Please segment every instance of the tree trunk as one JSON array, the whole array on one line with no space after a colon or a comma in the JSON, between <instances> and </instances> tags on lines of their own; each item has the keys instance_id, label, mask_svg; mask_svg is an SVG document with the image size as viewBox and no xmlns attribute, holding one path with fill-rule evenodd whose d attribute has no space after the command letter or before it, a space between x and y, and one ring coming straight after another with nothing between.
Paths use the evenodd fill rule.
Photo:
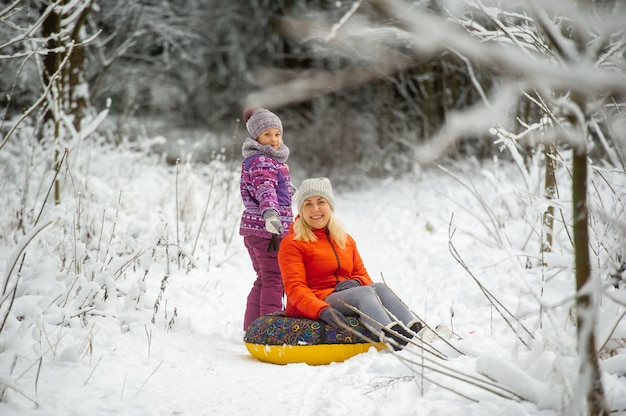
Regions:
<instances>
[{"instance_id":1,"label":"tree trunk","mask_svg":"<svg viewBox=\"0 0 626 416\"><path fill-rule=\"evenodd\" d=\"M557 187L555 171L556 171L556 163L555 159L556 153L556 145L552 144L545 152L545 177L544 190L545 198L550 201L554 199L557 194ZM554 205L550 204L543 215L542 228L542 253L548 253L552 252L553 236L554 210ZM547 267L547 263L544 257L543 264Z\"/></svg>"},{"instance_id":2,"label":"tree trunk","mask_svg":"<svg viewBox=\"0 0 626 416\"><path fill-rule=\"evenodd\" d=\"M81 121L86 117L90 106L88 91L89 91L85 73L85 55L84 46L80 45L81 40L80 33L87 20L88 15L91 10L91 1L89 1L87 7L83 10L72 31L72 39L77 46L73 48L72 53L68 61L68 65L66 69L68 73L67 77L69 92L69 107L67 111L73 116L73 124L76 129L80 130Z\"/></svg>"},{"instance_id":3,"label":"tree trunk","mask_svg":"<svg viewBox=\"0 0 626 416\"><path fill-rule=\"evenodd\" d=\"M587 402L587 414L592 416L609 414L606 406L598 359L596 351L594 328L594 302L590 279L587 192L587 155L585 149L574 149L573 164L573 184L574 232L577 302L577 320L578 344L580 359L580 370L582 383L589 381L586 392Z\"/></svg>"},{"instance_id":4,"label":"tree trunk","mask_svg":"<svg viewBox=\"0 0 626 416\"><path fill-rule=\"evenodd\" d=\"M48 51L43 60L43 78L46 83L55 83L54 89L57 93L58 101L55 108L48 107L44 115L44 125L54 123L54 133L56 140L60 142L60 137L63 133L60 124L60 116L55 112L61 112L72 115L73 123L76 130L80 130L81 121L86 115L89 107L87 82L84 73L84 48L81 44L80 34L91 8L91 0L86 0L86 5L77 19L69 24L74 26L69 31L63 24L63 19L67 17L54 11L49 14L42 24L42 35L48 39L47 44ZM54 183L54 193L55 203L59 205L61 192L59 178ZM62 153L58 148L55 152L55 168L58 172L62 161L61 157ZM52 75L58 72L62 63L67 56L68 51L72 52L59 77L52 79ZM71 48L67 39L62 33L71 33L71 39L76 46ZM42 5L40 11L44 13L46 6ZM66 2L61 2L60 6L64 6Z\"/></svg>"},{"instance_id":5,"label":"tree trunk","mask_svg":"<svg viewBox=\"0 0 626 416\"><path fill-rule=\"evenodd\" d=\"M62 60L62 56L56 52L60 49L61 41L56 34L60 33L62 16L53 11L47 17L42 24L42 34L43 38L47 38L47 47L48 51L43 59L43 79L47 85L52 82L56 82L59 93L62 91L61 84L63 83L58 78L54 80L51 78L57 71ZM54 110L48 107L45 112L44 117L44 125L48 122L54 119ZM42 14L46 9L47 5L42 4L40 11Z\"/></svg>"},{"instance_id":6,"label":"tree trunk","mask_svg":"<svg viewBox=\"0 0 626 416\"><path fill-rule=\"evenodd\" d=\"M43 59L43 78L46 84L55 83L54 89L58 92L58 102L54 104L57 108L51 108L49 102L44 114L44 126L49 125L53 122L54 134L57 141L60 133L60 121L55 114L56 111L61 111L61 105L63 94L63 77L52 78L59 68L63 59L61 52L56 52L61 50L62 42L59 35L61 31L62 21L62 16L53 10L42 23L42 33L43 37L48 39L47 44L48 51ZM60 196L61 192L59 178L54 181L54 199L56 205L60 204ZM58 172L60 168L60 153L58 149L55 152L55 168ZM40 11L43 13L47 6L42 3Z\"/></svg>"}]
</instances>

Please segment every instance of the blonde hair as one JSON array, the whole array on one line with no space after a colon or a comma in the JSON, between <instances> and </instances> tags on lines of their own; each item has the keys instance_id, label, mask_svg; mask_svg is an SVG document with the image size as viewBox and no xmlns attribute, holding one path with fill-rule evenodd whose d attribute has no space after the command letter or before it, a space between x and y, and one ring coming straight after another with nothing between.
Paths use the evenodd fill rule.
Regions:
<instances>
[{"instance_id":1,"label":"blonde hair","mask_svg":"<svg viewBox=\"0 0 626 416\"><path fill-rule=\"evenodd\" d=\"M329 238L337 244L342 249L344 249L346 243L347 235L341 223L335 218L334 214L331 213L331 217L328 223L327 228L329 234ZM294 223L294 239L306 242L313 242L318 240L312 229L302 217L298 217Z\"/></svg>"}]
</instances>

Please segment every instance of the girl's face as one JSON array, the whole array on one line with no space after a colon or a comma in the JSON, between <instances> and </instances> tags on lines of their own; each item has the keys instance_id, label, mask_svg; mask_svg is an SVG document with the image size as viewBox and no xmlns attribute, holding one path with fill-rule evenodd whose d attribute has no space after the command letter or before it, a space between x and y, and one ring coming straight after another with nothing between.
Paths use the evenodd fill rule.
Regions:
<instances>
[{"instance_id":1,"label":"girl's face","mask_svg":"<svg viewBox=\"0 0 626 416\"><path fill-rule=\"evenodd\" d=\"M274 150L278 150L281 144L282 138L282 134L280 130L276 128L268 128L262 132L256 140L262 145L271 145Z\"/></svg>"},{"instance_id":2,"label":"girl's face","mask_svg":"<svg viewBox=\"0 0 626 416\"><path fill-rule=\"evenodd\" d=\"M313 196L306 199L303 203L300 214L308 226L314 229L322 229L327 227L332 215L332 210L327 200L322 197L317 196Z\"/></svg>"}]
</instances>

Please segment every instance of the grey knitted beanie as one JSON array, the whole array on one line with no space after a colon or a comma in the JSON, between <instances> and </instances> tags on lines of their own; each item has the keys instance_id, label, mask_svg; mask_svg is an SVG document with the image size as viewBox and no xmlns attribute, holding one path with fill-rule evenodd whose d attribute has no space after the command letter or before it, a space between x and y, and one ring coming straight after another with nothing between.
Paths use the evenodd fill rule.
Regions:
<instances>
[{"instance_id":1,"label":"grey knitted beanie","mask_svg":"<svg viewBox=\"0 0 626 416\"><path fill-rule=\"evenodd\" d=\"M278 116L267 109L262 108L248 107L244 112L243 117L246 127L252 138L256 140L262 132L269 128L276 128L280 130L282 135L283 129L282 122Z\"/></svg>"},{"instance_id":2,"label":"grey knitted beanie","mask_svg":"<svg viewBox=\"0 0 626 416\"><path fill-rule=\"evenodd\" d=\"M305 179L298 188L297 199L298 212L301 212L304 201L308 198L314 196L324 197L329 204L332 210L334 211L334 202L332 186L329 179L324 177L315 178Z\"/></svg>"}]
</instances>

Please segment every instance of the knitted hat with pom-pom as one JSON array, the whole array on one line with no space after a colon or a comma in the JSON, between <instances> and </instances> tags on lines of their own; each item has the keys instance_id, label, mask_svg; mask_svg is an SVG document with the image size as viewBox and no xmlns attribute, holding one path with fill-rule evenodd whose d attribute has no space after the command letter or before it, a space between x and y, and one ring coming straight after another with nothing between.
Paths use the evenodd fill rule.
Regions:
<instances>
[{"instance_id":1,"label":"knitted hat with pom-pom","mask_svg":"<svg viewBox=\"0 0 626 416\"><path fill-rule=\"evenodd\" d=\"M249 107L244 110L243 117L246 127L252 138L257 139L263 131L269 128L275 128L279 129L282 135L283 129L282 122L277 115L266 109L262 108Z\"/></svg>"}]
</instances>

